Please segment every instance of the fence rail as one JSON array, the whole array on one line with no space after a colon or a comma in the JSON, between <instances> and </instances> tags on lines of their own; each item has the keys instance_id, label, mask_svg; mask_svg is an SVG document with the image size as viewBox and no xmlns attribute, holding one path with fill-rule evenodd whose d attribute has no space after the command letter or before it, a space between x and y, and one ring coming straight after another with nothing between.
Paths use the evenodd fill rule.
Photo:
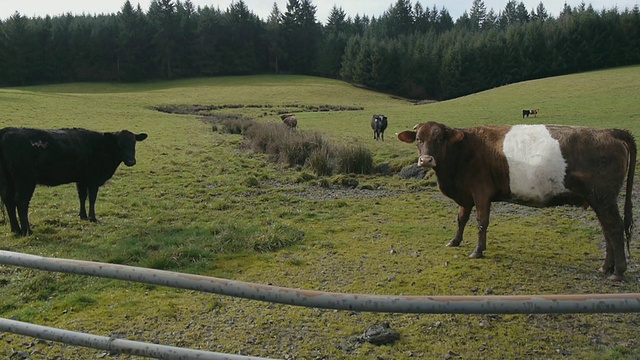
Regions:
<instances>
[{"instance_id":1,"label":"fence rail","mask_svg":"<svg viewBox=\"0 0 640 360\"><path fill-rule=\"evenodd\" d=\"M111 354L126 354L159 359L181 360L188 359L213 360L273 360L271 359L238 355L227 354L197 350L187 349L162 345L101 336L65 330L6 319L0 319L0 331L4 331L31 337L73 345L103 350L107 351Z\"/></svg>"},{"instance_id":2,"label":"fence rail","mask_svg":"<svg viewBox=\"0 0 640 360\"><path fill-rule=\"evenodd\" d=\"M304 290L210 277L121 265L69 259L50 258L0 250L0 263L10 265L42 270L138 282L269 302L308 307L329 309L374 312L448 314L533 314L556 313L619 313L640 312L640 293L616 294L551 295L479 296L409 296L353 294ZM182 357L169 346L161 352L153 351L141 356L147 356L165 359L221 359L216 357ZM134 351L140 344L155 346L159 345L122 341L117 342L123 346L121 350ZM17 329L23 327L13 322L6 326L8 319L0 323L0 329ZM109 338L104 338L91 345L102 344L107 339L112 347L115 341ZM54 330L65 332L65 330L46 328L48 333ZM70 344L88 346L87 342ZM175 357L158 357L173 353ZM210 356L221 355L216 353L206 353ZM62 336L57 341L69 338ZM95 339L95 335L87 335Z\"/></svg>"},{"instance_id":3,"label":"fence rail","mask_svg":"<svg viewBox=\"0 0 640 360\"><path fill-rule=\"evenodd\" d=\"M640 312L640 293L617 294L551 295L473 296L407 296L385 295L353 294L304 290L210 277L121 265L68 259L49 258L0 250L0 263L56 272L70 273L137 282L191 290L269 302L308 307L369 312L450 314L532 314L555 313L613 313Z\"/></svg>"}]
</instances>

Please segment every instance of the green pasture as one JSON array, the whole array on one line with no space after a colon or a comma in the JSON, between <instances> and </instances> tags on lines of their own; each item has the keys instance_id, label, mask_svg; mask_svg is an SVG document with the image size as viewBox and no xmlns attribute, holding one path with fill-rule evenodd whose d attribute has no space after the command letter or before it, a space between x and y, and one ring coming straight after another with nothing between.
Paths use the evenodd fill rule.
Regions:
<instances>
[{"instance_id":1,"label":"green pasture","mask_svg":"<svg viewBox=\"0 0 640 360\"><path fill-rule=\"evenodd\" d=\"M358 188L342 188L334 178L318 178L306 167L289 168L244 149L242 136L225 134L195 116L161 113L154 108L169 105L227 105L211 114L238 114L266 123L279 123L278 111L295 112L300 132L316 131L337 142L359 144L371 150L376 164L406 165L416 161L417 149L397 140L394 134L433 119L456 127L490 124L543 123L625 128L640 135L640 67L630 67L524 82L444 102L416 105L414 101L362 89L336 80L299 76L257 76L212 78L138 84L69 84L0 89L0 125L45 128L80 127L101 131L127 130L148 133L148 139L137 145L137 166L121 166L111 180L100 189L96 206L98 224L80 221L75 186L38 187L31 202L30 218L34 234L28 237L14 237L7 225L0 227L0 249L45 256L124 264L311 290L392 295L514 295L541 294L640 293L637 234L632 241L630 265L623 283L613 283L596 271L604 258L604 241L593 211L573 208L534 209L494 204L485 259L467 259L476 242L475 222L470 221L461 248L444 247L455 231L456 204L440 195L432 179L403 179L396 175L339 175L357 180ZM362 313L302 308L133 283L46 272L0 265L0 317L70 330L211 351L276 358L305 359L425 359L461 358L512 359L516 358L639 359L638 314L513 315L439 315ZM77 359L102 357L98 350L63 345L0 332L0 354L7 358L17 350L39 358ZM377 321L387 321L402 337L392 345L361 344L352 340ZM384 142L374 141L369 122L377 112L390 118ZM363 108L359 110L305 112L306 106ZM522 120L521 109L541 109L537 117Z\"/></svg>"}]
</instances>

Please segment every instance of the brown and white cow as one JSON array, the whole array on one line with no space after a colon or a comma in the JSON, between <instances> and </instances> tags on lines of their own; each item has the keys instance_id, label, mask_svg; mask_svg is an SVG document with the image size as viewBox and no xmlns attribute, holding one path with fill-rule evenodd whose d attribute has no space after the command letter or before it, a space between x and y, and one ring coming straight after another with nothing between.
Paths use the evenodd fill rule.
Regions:
<instances>
[{"instance_id":1,"label":"brown and white cow","mask_svg":"<svg viewBox=\"0 0 640 360\"><path fill-rule=\"evenodd\" d=\"M282 121L290 128L293 129L297 127L297 119L295 115L291 114L285 114L281 115L281 117Z\"/></svg>"},{"instance_id":2,"label":"brown and white cow","mask_svg":"<svg viewBox=\"0 0 640 360\"><path fill-rule=\"evenodd\" d=\"M470 216L471 210L475 205L478 230L478 244L469 257L481 258L486 248L486 238L491 202L502 201L537 207L545 207L561 205L590 206L595 212L602 227L606 244L606 255L601 271L612 274L608 279L620 281L627 267L624 248L625 236L628 250L633 222L631 197L637 150L633 135L626 130L612 129L598 129L583 127L538 125L484 126L465 128L452 128L434 121L416 125L413 131L405 131L398 134L399 140L409 143L417 142L419 153L418 166L434 169L441 192L459 205L457 220L458 227L455 235L447 246L457 246L462 242L464 228ZM621 217L616 200L626 178L626 198L624 208L624 221Z\"/></svg>"}]
</instances>

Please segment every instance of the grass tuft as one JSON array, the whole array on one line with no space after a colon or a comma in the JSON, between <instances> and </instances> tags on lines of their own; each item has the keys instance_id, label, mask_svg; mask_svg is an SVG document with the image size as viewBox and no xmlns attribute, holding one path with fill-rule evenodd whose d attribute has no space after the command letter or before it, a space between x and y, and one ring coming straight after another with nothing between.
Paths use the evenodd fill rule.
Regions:
<instances>
[{"instance_id":1,"label":"grass tuft","mask_svg":"<svg viewBox=\"0 0 640 360\"><path fill-rule=\"evenodd\" d=\"M249 148L256 152L266 153L274 161L282 163L290 167L303 166L309 166L317 176L327 176L337 173L371 174L374 168L373 155L369 148L358 145L341 145L331 140L327 136L316 132L296 131L289 129L285 124L255 124L247 131L246 136Z\"/></svg>"}]
</instances>

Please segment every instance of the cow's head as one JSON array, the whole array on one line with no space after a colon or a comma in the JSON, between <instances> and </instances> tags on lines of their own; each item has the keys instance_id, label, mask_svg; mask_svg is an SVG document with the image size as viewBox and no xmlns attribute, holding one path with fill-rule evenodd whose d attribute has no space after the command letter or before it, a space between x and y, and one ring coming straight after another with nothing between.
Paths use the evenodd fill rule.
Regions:
<instances>
[{"instance_id":1,"label":"cow's head","mask_svg":"<svg viewBox=\"0 0 640 360\"><path fill-rule=\"evenodd\" d=\"M137 141L144 141L147 137L146 133L135 134L127 130L123 130L115 133L114 134L117 140L117 147L119 152L120 158L126 166L132 166L136 164L135 151L135 146Z\"/></svg>"},{"instance_id":2,"label":"cow's head","mask_svg":"<svg viewBox=\"0 0 640 360\"><path fill-rule=\"evenodd\" d=\"M428 122L415 125L412 131L404 131L398 134L398 140L408 143L412 143L417 140L417 144L419 153L418 166L421 167L435 168L438 161L443 159L450 145L462 140L465 134L461 131L436 122Z\"/></svg>"}]
</instances>

